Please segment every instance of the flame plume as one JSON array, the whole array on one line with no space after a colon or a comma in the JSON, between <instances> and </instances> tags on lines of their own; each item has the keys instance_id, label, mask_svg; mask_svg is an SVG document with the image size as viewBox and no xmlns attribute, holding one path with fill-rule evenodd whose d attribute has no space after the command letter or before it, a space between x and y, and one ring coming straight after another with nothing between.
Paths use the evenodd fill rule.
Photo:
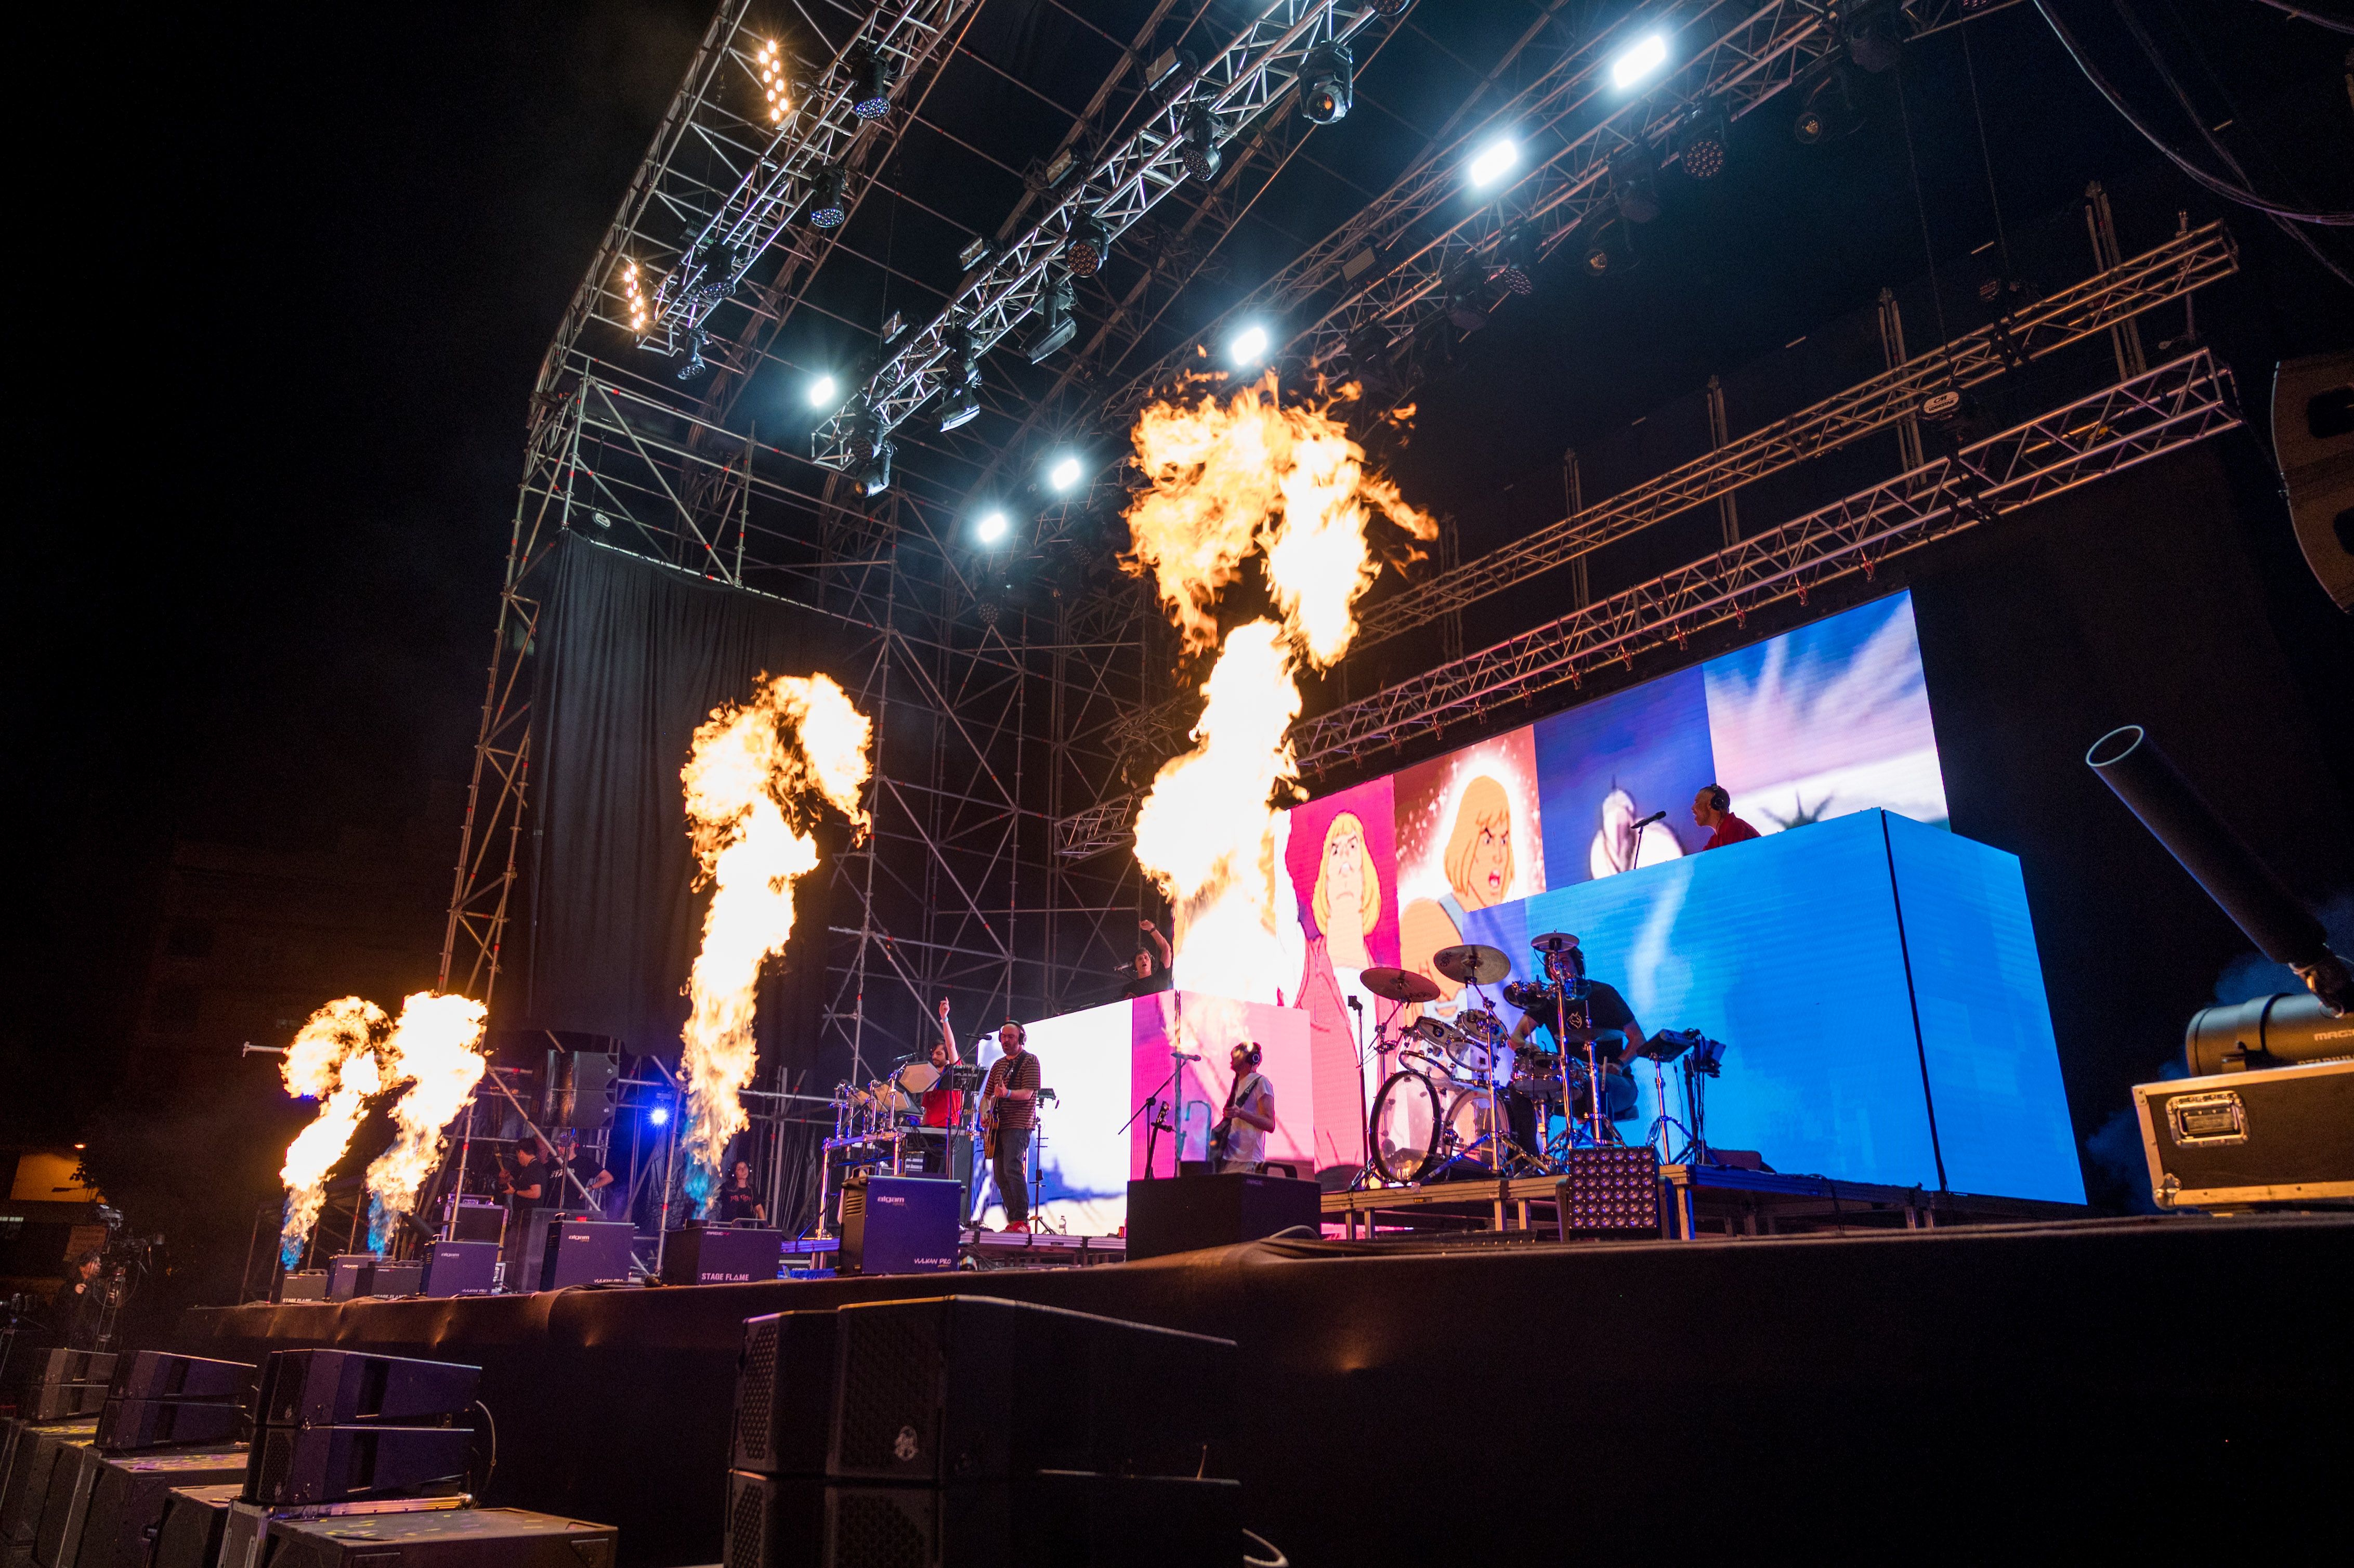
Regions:
<instances>
[{"instance_id":1,"label":"flame plume","mask_svg":"<svg viewBox=\"0 0 2354 1568\"><path fill-rule=\"evenodd\" d=\"M1263 968L1275 948L1275 796L1298 777L1287 731L1300 711L1299 668L1327 669L1343 655L1357 629L1352 608L1380 570L1366 528L1376 512L1414 540L1435 538L1436 520L1406 503L1390 482L1364 471L1364 451L1324 409L1280 407L1272 375L1225 400L1153 404L1140 418L1132 437L1138 463L1151 482L1128 510L1132 548L1122 566L1151 579L1190 659L1217 643L1216 602L1254 555L1261 556L1277 620L1257 619L1232 630L1203 689L1207 701L1190 750L1161 768L1137 817L1136 858L1173 905L1177 960L1194 983L1235 997L1259 998L1278 981Z\"/></svg>"},{"instance_id":2,"label":"flame plume","mask_svg":"<svg viewBox=\"0 0 2354 1568\"><path fill-rule=\"evenodd\" d=\"M382 1009L355 995L332 1001L315 1012L291 1043L281 1064L281 1075L290 1095L318 1097L322 1106L316 1118L290 1144L281 1175L288 1192L281 1230L281 1255L287 1267L293 1267L324 1203L326 1177L346 1151L370 1097L385 1087L385 1044L391 1026Z\"/></svg>"},{"instance_id":3,"label":"flame plume","mask_svg":"<svg viewBox=\"0 0 2354 1568\"><path fill-rule=\"evenodd\" d=\"M817 843L801 830L812 793L833 805L863 836L870 822L861 800L871 771L872 725L830 677L763 677L752 703L722 706L698 729L682 778L692 836L705 882L714 888L689 985L692 1011L683 1033L685 1095L683 1145L688 1160L687 1191L699 1206L716 1192L728 1142L748 1124L739 1095L755 1069L756 988L763 960L784 948L793 927L793 884L818 865Z\"/></svg>"},{"instance_id":4,"label":"flame plume","mask_svg":"<svg viewBox=\"0 0 2354 1568\"><path fill-rule=\"evenodd\" d=\"M390 1108L398 1131L395 1141L368 1168L365 1181L370 1200L370 1247L381 1253L388 1237L392 1215L413 1213L422 1185L439 1163L446 1144L445 1131L465 1105L486 1069L486 1060L477 1048L484 1032L485 1004L461 996L419 992L408 996L387 1044L389 1083L410 1086Z\"/></svg>"}]
</instances>

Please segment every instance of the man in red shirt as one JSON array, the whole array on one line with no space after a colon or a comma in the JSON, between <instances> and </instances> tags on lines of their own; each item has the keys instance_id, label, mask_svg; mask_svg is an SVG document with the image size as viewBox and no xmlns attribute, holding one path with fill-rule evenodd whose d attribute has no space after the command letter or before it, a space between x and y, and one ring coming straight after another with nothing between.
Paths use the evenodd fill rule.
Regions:
<instances>
[{"instance_id":1,"label":"man in red shirt","mask_svg":"<svg viewBox=\"0 0 2354 1568\"><path fill-rule=\"evenodd\" d=\"M1711 783L1696 793L1691 808L1692 820L1701 827L1712 830L1711 838L1701 847L1705 851L1761 837L1757 829L1731 812L1731 796L1721 785Z\"/></svg>"},{"instance_id":2,"label":"man in red shirt","mask_svg":"<svg viewBox=\"0 0 2354 1568\"><path fill-rule=\"evenodd\" d=\"M930 1054L930 1064L938 1076L934 1086L922 1094L920 1125L929 1128L952 1128L961 1119L963 1095L946 1086L947 1069L960 1060L949 1023L950 1002L944 997L937 1006L942 1038Z\"/></svg>"}]
</instances>

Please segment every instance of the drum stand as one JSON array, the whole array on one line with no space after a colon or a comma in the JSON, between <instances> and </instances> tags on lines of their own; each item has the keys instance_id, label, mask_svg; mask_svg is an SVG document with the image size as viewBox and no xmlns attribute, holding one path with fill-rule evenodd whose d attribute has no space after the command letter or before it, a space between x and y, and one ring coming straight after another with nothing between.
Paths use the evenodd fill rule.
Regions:
<instances>
[{"instance_id":1,"label":"drum stand","mask_svg":"<svg viewBox=\"0 0 2354 1568\"><path fill-rule=\"evenodd\" d=\"M1691 1163L1691 1152L1701 1145L1683 1125L1669 1114L1664 1087L1664 1066L1657 1056L1653 1056L1655 1099L1659 1110L1647 1132L1645 1142L1647 1147L1656 1147L1661 1164ZM1684 1149L1680 1154L1671 1154L1667 1134L1668 1128L1673 1128L1685 1139ZM1686 1099L1690 1100L1690 1078L1685 1077Z\"/></svg>"},{"instance_id":2,"label":"drum stand","mask_svg":"<svg viewBox=\"0 0 2354 1568\"><path fill-rule=\"evenodd\" d=\"M1359 1167L1345 1190L1349 1192L1364 1191L1380 1173L1374 1164L1376 1136L1364 1082L1368 1058L1360 1034L1357 1042L1356 1059L1361 1104L1361 1124L1364 1130L1363 1154ZM1377 1056L1383 1053L1382 1042L1386 1038L1395 1041L1392 1032L1398 1013L1409 1004L1393 1001L1388 1018L1377 1022L1373 1052ZM1358 1029L1362 1029L1362 1009L1355 1007L1354 999L1351 999Z\"/></svg>"}]
</instances>

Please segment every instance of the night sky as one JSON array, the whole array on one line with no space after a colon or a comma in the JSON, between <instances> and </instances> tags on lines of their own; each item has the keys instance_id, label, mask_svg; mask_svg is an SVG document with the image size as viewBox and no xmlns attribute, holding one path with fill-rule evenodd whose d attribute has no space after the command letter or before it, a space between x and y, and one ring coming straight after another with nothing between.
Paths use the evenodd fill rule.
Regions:
<instances>
[{"instance_id":1,"label":"night sky","mask_svg":"<svg viewBox=\"0 0 2354 1568\"><path fill-rule=\"evenodd\" d=\"M17 896L0 1138L95 1137L121 1067L164 863L178 838L294 849L417 819L468 767L530 391L543 352L710 14L708 0L172 11L47 39L60 95L20 143L33 171L18 210L19 505L15 570ZM1973 31L1988 146L1982 155L1956 37L1908 52L1905 79L1929 236L1913 202L1893 78L1864 81L1865 130L1828 149L1797 147L1776 106L1735 129L1734 173L1649 226L1643 268L1605 291L1550 270L1532 309L1428 394L1398 477L1463 519L1467 550L1507 537L1528 490L1558 499L1558 454L1747 362L1993 238L1987 164L2010 227L2048 226L2098 177L2144 230L2217 209L2103 106L2027 5ZM2242 0L2137 0L2163 39L2198 38L2183 67L2260 185L2322 205L2349 206L2346 40ZM2290 664L2313 816L2279 831L2342 867L2354 758L2321 718L2349 672L2346 632L2269 516L2260 438L2242 432L2229 459L2258 595ZM2235 214L2246 275L2214 291L2213 330L2259 405L2274 359L2354 342L2354 295L2250 213ZM2103 6L2066 0L2062 8L2168 132L2187 138ZM2121 895L2178 912L2225 957L2231 937L2166 861L2138 858ZM2159 1012L2198 1006L2213 974L2187 975ZM2342 229L2321 242L2354 271ZM2333 888L2291 872L2317 903Z\"/></svg>"}]
</instances>

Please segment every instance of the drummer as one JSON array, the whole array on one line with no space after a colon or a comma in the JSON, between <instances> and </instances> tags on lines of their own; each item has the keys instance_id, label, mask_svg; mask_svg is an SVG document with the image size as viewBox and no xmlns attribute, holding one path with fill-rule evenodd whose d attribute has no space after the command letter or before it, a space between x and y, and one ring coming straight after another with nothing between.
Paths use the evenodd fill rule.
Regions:
<instances>
[{"instance_id":1,"label":"drummer","mask_svg":"<svg viewBox=\"0 0 2354 1568\"><path fill-rule=\"evenodd\" d=\"M1635 1088L1623 1065L1634 1060L1647 1036L1620 992L1606 981L1587 980L1585 962L1575 936L1568 936L1557 952L1546 956L1546 963L1561 963L1570 974L1585 981L1583 1030L1598 1033L1615 1031L1623 1036L1623 1042L1615 1045L1606 1039L1596 1040L1596 1055L1608 1073L1604 1088L1604 1110L1613 1122L1634 1108ZM1577 1059L1573 1066L1582 1063L1585 1054L1582 1041L1564 1037L1579 1031L1575 1023L1567 1033L1555 1026L1550 997L1532 998L1511 1034L1517 1061L1522 1048L1537 1027L1545 1027L1555 1042L1556 1049ZM1574 1020L1581 1005L1573 1001L1569 1005Z\"/></svg>"},{"instance_id":2,"label":"drummer","mask_svg":"<svg viewBox=\"0 0 2354 1568\"><path fill-rule=\"evenodd\" d=\"M906 1151L913 1160L904 1168L932 1175L956 1174L950 1130L960 1125L965 1097L947 1082L948 1070L960 1060L949 1022L950 1001L943 997L937 1008L941 1035L929 1053L932 1083L921 1092L918 1126L922 1130L911 1136Z\"/></svg>"}]
</instances>

